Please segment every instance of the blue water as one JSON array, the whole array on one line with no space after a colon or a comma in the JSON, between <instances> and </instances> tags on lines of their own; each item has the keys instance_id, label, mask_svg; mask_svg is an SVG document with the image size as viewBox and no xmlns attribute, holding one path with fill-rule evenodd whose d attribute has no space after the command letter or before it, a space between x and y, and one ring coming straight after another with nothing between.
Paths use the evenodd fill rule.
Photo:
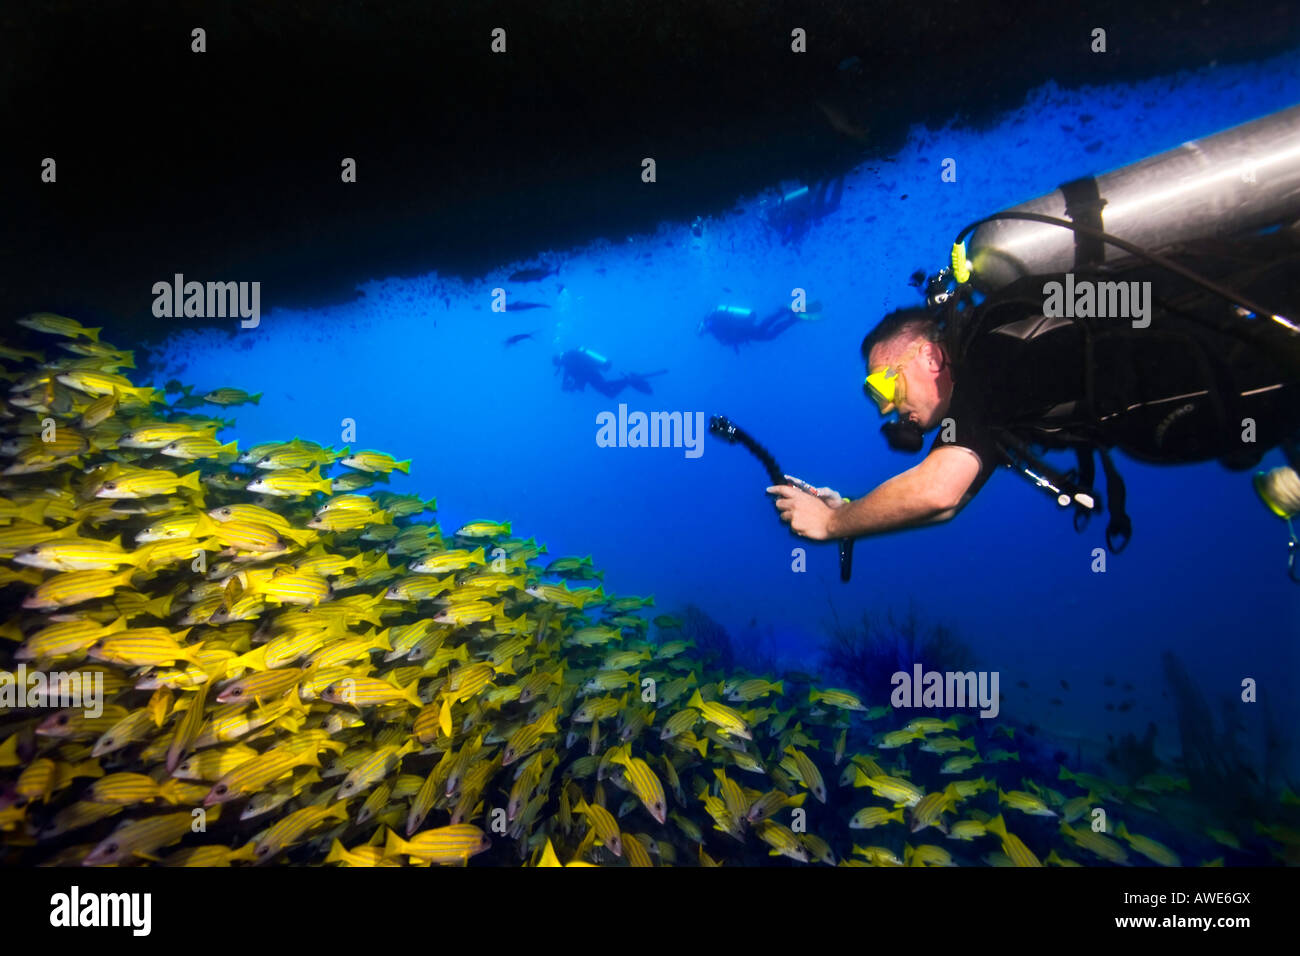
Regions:
<instances>
[{"instance_id":1,"label":"blue water","mask_svg":"<svg viewBox=\"0 0 1300 956\"><path fill-rule=\"evenodd\" d=\"M235 410L240 444L299 436L339 445L342 420L355 419L358 445L414 459L411 477L395 476L392 489L437 496L444 529L481 518L513 521L515 533L544 541L551 555L592 554L609 591L653 595L663 612L695 603L738 637L762 638L761 648L812 671L832 610L845 620L915 607L924 621L950 625L1001 678L1005 713L1094 751L1106 735L1158 724L1160 752L1176 753L1177 741L1159 653L1174 648L1214 705L1250 677L1290 728L1300 715L1296 644L1300 591L1284 578L1285 528L1255 500L1248 477L1212 465L1166 469L1118 459L1128 485L1134 540L1100 575L1091 571L1092 549L1104 546L1101 520L1081 536L1049 499L1010 472L999 473L952 524L858 543L854 581L840 584L833 549L811 544L806 574L791 572L791 539L764 493L765 474L746 452L709 439L699 459L674 449L596 447L596 415L626 402L632 410L725 413L755 434L791 473L854 497L918 460L889 451L878 434L880 419L861 393L860 339L886 310L919 302L907 276L942 265L953 237L966 223L1082 175L1101 172L1300 102L1300 70L1293 55L1253 65L1211 68L1137 84L1065 91L1047 85L988 129L917 127L898 154L866 162L849 176L841 207L796 244L785 246L757 218L758 196L734 196L739 212L709 221L698 239L684 223L664 224L655 234L606 237L581 248L537 251L563 268L541 283L512 287L504 277L528 263L506 262L479 282L440 277L374 278L354 303L304 311L276 310L236 335L175 329L153 349L159 382L174 376L203 390L228 385L266 393L259 404ZM795 286L825 305L825 317L737 353L695 333L700 317L722 302L769 311L787 304ZM561 391L550 356L583 345L613 358L613 372L666 369L650 396L626 390L621 399ZM552 307L510 315L490 311L492 289ZM1102 688L1104 674L1136 686L1132 695ZM1261 732L1258 707L1242 707L1249 735ZM940 162L956 159L957 182L941 182ZM1103 707L1126 696L1138 701L1127 715ZM535 338L506 349L505 336L536 330Z\"/></svg>"}]
</instances>

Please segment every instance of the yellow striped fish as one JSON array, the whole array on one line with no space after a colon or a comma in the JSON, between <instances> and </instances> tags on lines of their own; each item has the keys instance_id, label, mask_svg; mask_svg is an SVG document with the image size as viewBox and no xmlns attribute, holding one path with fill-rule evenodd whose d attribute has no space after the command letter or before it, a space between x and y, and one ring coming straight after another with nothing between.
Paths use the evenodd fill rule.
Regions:
<instances>
[{"instance_id":1,"label":"yellow striped fish","mask_svg":"<svg viewBox=\"0 0 1300 956\"><path fill-rule=\"evenodd\" d=\"M623 853L620 831L616 820L604 807L598 804L589 804L584 800L580 800L574 807L575 812L582 814L586 817L591 826L592 830L606 847L617 856L621 857Z\"/></svg>"},{"instance_id":2,"label":"yellow striped fish","mask_svg":"<svg viewBox=\"0 0 1300 956\"><path fill-rule=\"evenodd\" d=\"M177 842L190 832L193 818L189 809L177 813L153 816L138 820L126 821L98 844L84 860L82 865L97 866L134 862L138 859L155 860L154 853L157 849ZM208 813L208 823L213 822L218 813L214 811Z\"/></svg>"},{"instance_id":3,"label":"yellow striped fish","mask_svg":"<svg viewBox=\"0 0 1300 956\"><path fill-rule=\"evenodd\" d=\"M434 863L465 865L471 857L488 849L492 842L481 829L471 824L458 824L416 833L410 840L404 840L389 828L383 853L387 857L406 855Z\"/></svg>"},{"instance_id":4,"label":"yellow striped fish","mask_svg":"<svg viewBox=\"0 0 1300 956\"><path fill-rule=\"evenodd\" d=\"M626 744L616 749L615 754L610 758L613 762L621 764L626 768L628 782L636 795L646 809L661 825L665 823L667 812L665 793L661 782L655 773L643 759L631 756L631 744Z\"/></svg>"},{"instance_id":5,"label":"yellow striped fish","mask_svg":"<svg viewBox=\"0 0 1300 956\"><path fill-rule=\"evenodd\" d=\"M347 803L336 803L332 805L308 806L295 811L277 822L254 841L254 855L258 864L269 862L286 849L299 843L313 830L331 821L346 822L348 818Z\"/></svg>"},{"instance_id":6,"label":"yellow striped fish","mask_svg":"<svg viewBox=\"0 0 1300 956\"><path fill-rule=\"evenodd\" d=\"M303 752L279 746L231 770L214 784L204 801L204 806L210 806L231 801L258 791L282 777L289 775L295 767L304 765L320 767L319 760L314 750Z\"/></svg>"},{"instance_id":7,"label":"yellow striped fish","mask_svg":"<svg viewBox=\"0 0 1300 956\"><path fill-rule=\"evenodd\" d=\"M697 687L688 702L688 706L695 708L705 720L716 725L729 734L747 739L752 739L752 734L748 725L740 714L733 709L721 703L704 701Z\"/></svg>"},{"instance_id":8,"label":"yellow striped fish","mask_svg":"<svg viewBox=\"0 0 1300 956\"><path fill-rule=\"evenodd\" d=\"M986 823L987 830L1001 838L1003 851L1017 867L1039 867L1043 865L1028 847L1014 834L1008 832L1001 813Z\"/></svg>"}]
</instances>

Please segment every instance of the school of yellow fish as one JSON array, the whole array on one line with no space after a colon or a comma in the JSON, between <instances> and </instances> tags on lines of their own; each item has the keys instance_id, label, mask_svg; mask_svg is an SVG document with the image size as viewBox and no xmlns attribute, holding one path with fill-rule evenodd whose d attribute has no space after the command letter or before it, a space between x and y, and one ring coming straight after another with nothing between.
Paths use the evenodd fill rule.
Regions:
<instances>
[{"instance_id":1,"label":"school of yellow fish","mask_svg":"<svg viewBox=\"0 0 1300 956\"><path fill-rule=\"evenodd\" d=\"M544 561L542 545L512 536L511 524L477 520L448 534L426 516L437 503L381 490L389 472L412 467L378 451L333 450L297 437L245 449L215 436L232 423L191 413L201 405L232 406L259 398L229 387L195 397L188 388L138 386L121 373L134 359L71 319L42 312L19 320L42 343L27 350L0 344L0 369L9 388L0 423L1 668L44 674L53 692L102 687L102 714L80 706L34 708L0 696L0 862L9 864L226 866L276 862L360 866L499 864L652 866L786 863L882 866L1182 863L1168 846L1129 831L1119 817L1187 787L1186 781L1154 774L1132 787L1062 768L1055 787L1018 776L1013 728L961 714L912 718L797 674L783 680L719 671L681 635L681 620L647 611L653 599L607 595L589 557ZM1239 834L1220 828L1207 836L1239 850ZM1104 833L1089 825L1100 807L1113 818ZM1291 831L1270 835L1290 847Z\"/></svg>"}]
</instances>

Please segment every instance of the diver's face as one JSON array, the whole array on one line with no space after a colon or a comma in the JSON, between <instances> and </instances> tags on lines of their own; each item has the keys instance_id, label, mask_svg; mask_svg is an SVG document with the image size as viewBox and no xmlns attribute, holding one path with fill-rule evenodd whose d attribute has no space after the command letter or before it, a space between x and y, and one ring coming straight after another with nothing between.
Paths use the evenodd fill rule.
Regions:
<instances>
[{"instance_id":1,"label":"diver's face","mask_svg":"<svg viewBox=\"0 0 1300 956\"><path fill-rule=\"evenodd\" d=\"M892 343L882 344L873 349L870 355L870 371L891 368L897 371L895 401L880 408L885 415L897 412L900 420L913 422L926 432L938 424L947 405L948 379L946 365L941 349L933 343L922 342L902 346Z\"/></svg>"}]
</instances>

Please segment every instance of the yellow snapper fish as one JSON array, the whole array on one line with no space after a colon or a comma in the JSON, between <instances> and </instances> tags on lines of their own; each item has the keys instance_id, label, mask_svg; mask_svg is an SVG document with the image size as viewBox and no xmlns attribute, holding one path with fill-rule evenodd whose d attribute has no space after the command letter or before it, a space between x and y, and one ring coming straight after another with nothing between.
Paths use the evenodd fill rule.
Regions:
<instances>
[{"instance_id":1,"label":"yellow snapper fish","mask_svg":"<svg viewBox=\"0 0 1300 956\"><path fill-rule=\"evenodd\" d=\"M406 475L410 473L411 460L398 461L392 456L382 452L374 451L359 451L340 458L337 462L342 465L362 471L371 472L387 473L397 469ZM510 533L507 527L506 534Z\"/></svg>"},{"instance_id":2,"label":"yellow snapper fish","mask_svg":"<svg viewBox=\"0 0 1300 956\"><path fill-rule=\"evenodd\" d=\"M492 842L481 829L471 824L458 824L424 831L416 834L409 840L404 840L389 828L384 848L384 857L404 855L443 865L465 865L471 857L490 848Z\"/></svg>"},{"instance_id":3,"label":"yellow snapper fish","mask_svg":"<svg viewBox=\"0 0 1300 956\"><path fill-rule=\"evenodd\" d=\"M331 493L332 488L331 479L321 477L318 466L314 466L311 470L289 469L274 471L250 480L245 487L247 491L287 498L308 496L315 492Z\"/></svg>"},{"instance_id":4,"label":"yellow snapper fish","mask_svg":"<svg viewBox=\"0 0 1300 956\"><path fill-rule=\"evenodd\" d=\"M1131 848L1147 858L1160 865L1174 867L1181 866L1181 861L1177 854L1163 844L1148 837L1132 834L1127 830L1124 823L1120 822L1116 829L1116 835L1127 842Z\"/></svg>"},{"instance_id":5,"label":"yellow snapper fish","mask_svg":"<svg viewBox=\"0 0 1300 956\"><path fill-rule=\"evenodd\" d=\"M35 312L15 320L16 324L33 330L71 338L85 338L93 342L98 342L102 328L86 328L73 319L47 312ZM30 356L36 353L25 353Z\"/></svg>"}]
</instances>

